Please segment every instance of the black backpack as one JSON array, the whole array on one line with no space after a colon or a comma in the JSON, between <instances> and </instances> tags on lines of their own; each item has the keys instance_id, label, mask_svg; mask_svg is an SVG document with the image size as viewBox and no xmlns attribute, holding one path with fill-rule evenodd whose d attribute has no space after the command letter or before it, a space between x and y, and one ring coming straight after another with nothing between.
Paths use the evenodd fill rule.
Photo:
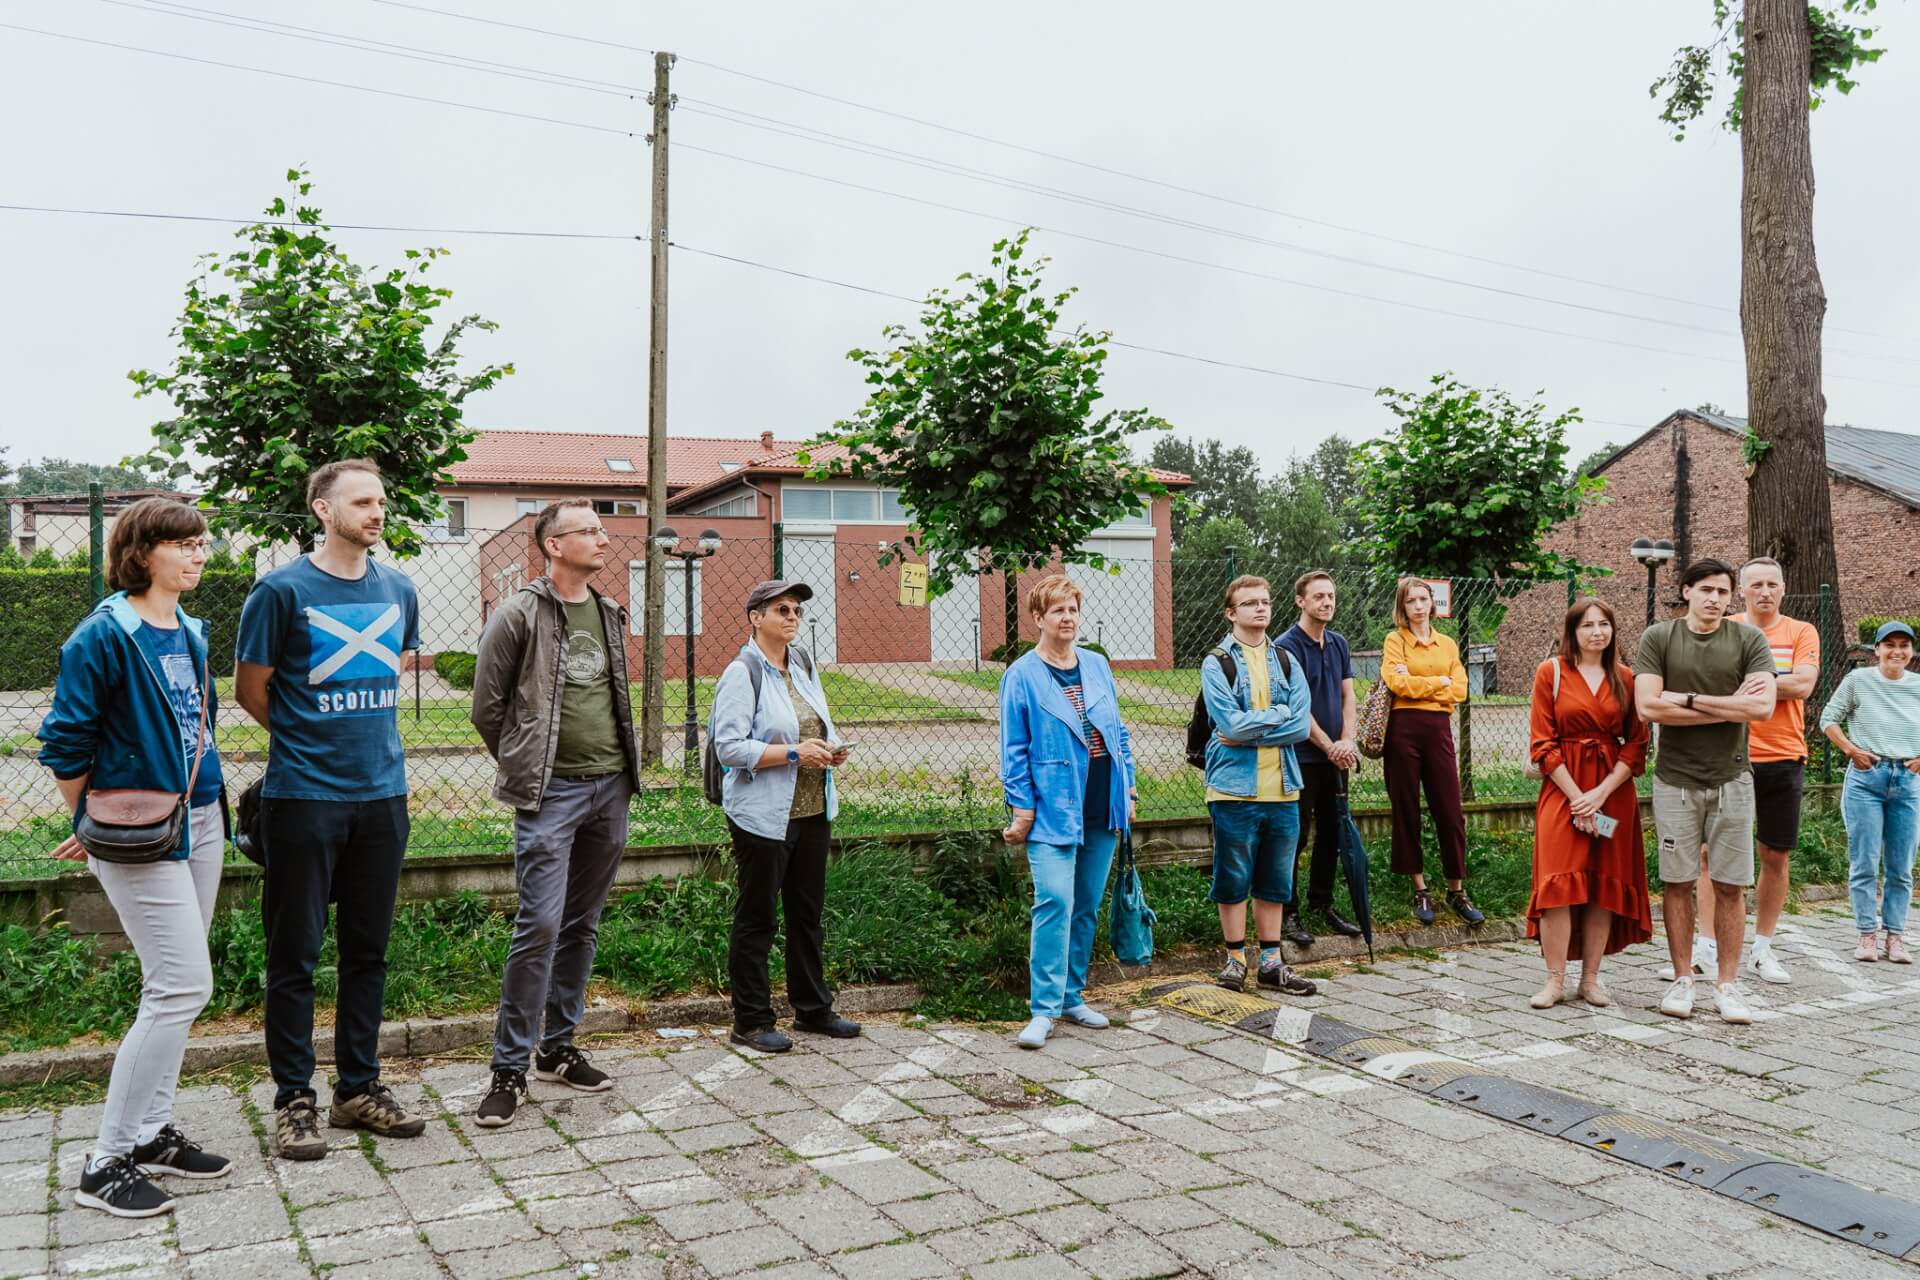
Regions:
<instances>
[{"instance_id":1,"label":"black backpack","mask_svg":"<svg viewBox=\"0 0 1920 1280\"><path fill-rule=\"evenodd\" d=\"M1191 766L1204 771L1206 767L1208 746L1216 731L1202 692L1198 693L1187 729L1186 758ZM1222 648L1216 646L1207 656L1217 659L1225 675L1230 691L1234 688L1237 678L1236 664L1232 656ZM1277 645L1283 679L1291 680L1291 659L1285 647Z\"/></svg>"},{"instance_id":2,"label":"black backpack","mask_svg":"<svg viewBox=\"0 0 1920 1280\"><path fill-rule=\"evenodd\" d=\"M717 807L723 803L723 784L726 768L718 762L713 743L712 720L710 712L707 739L702 755L702 782L704 799ZM764 677L760 664L753 662L745 662L751 683L753 712L757 714ZM810 678L814 673L813 663L806 651L796 646L790 646L789 654ZM743 659L735 658L735 663L741 663Z\"/></svg>"}]
</instances>

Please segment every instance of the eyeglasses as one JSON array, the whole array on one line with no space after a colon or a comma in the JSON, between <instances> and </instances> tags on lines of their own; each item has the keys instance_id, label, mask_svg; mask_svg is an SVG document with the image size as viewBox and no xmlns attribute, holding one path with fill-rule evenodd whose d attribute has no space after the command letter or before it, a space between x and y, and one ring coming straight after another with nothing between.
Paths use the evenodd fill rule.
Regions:
<instances>
[{"instance_id":1,"label":"eyeglasses","mask_svg":"<svg viewBox=\"0 0 1920 1280\"><path fill-rule=\"evenodd\" d=\"M574 534L585 534L596 537L605 535L609 532L601 525L593 525L554 533L548 536L561 537L570 536Z\"/></svg>"},{"instance_id":2,"label":"eyeglasses","mask_svg":"<svg viewBox=\"0 0 1920 1280\"><path fill-rule=\"evenodd\" d=\"M1272 608L1270 599L1241 600L1232 607L1236 609L1246 608L1251 609Z\"/></svg>"},{"instance_id":3,"label":"eyeglasses","mask_svg":"<svg viewBox=\"0 0 1920 1280\"><path fill-rule=\"evenodd\" d=\"M783 617L790 617L796 619L804 618L805 610L802 605L774 605L763 612Z\"/></svg>"},{"instance_id":4,"label":"eyeglasses","mask_svg":"<svg viewBox=\"0 0 1920 1280\"><path fill-rule=\"evenodd\" d=\"M190 557L197 553L210 554L214 546L213 540L204 537L200 538L158 540L158 545L162 545L175 547Z\"/></svg>"}]
</instances>

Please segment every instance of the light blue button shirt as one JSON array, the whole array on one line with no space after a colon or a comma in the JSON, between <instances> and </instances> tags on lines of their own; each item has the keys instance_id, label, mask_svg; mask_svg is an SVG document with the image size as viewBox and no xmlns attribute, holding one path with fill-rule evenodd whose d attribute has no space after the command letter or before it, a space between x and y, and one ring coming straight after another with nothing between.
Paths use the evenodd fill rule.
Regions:
<instances>
[{"instance_id":1,"label":"light blue button shirt","mask_svg":"<svg viewBox=\"0 0 1920 1280\"><path fill-rule=\"evenodd\" d=\"M735 825L760 837L779 840L786 836L799 765L786 763L764 768L759 765L770 745L799 742L799 720L785 682L790 673L795 688L824 724L828 741L839 740L816 669L798 659L790 647L786 673L775 667L755 643L749 641L719 679L708 729L718 763L724 767L722 810ZM825 771L825 815L830 822L837 816L837 796L833 770ZM748 664L758 664L763 676L757 709Z\"/></svg>"}]
</instances>

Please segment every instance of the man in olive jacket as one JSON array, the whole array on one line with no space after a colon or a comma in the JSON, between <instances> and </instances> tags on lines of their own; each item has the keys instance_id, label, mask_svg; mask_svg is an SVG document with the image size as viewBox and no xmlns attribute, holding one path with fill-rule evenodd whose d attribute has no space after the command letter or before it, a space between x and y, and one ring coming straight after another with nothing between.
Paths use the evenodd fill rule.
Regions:
<instances>
[{"instance_id":1,"label":"man in olive jacket","mask_svg":"<svg viewBox=\"0 0 1920 1280\"><path fill-rule=\"evenodd\" d=\"M593 965L599 918L626 846L630 800L638 788L637 756L624 651L627 610L592 589L589 580L606 566L610 541L589 501L571 500L549 504L536 519L534 537L548 561L548 573L515 592L489 619L478 648L471 719L498 764L494 796L515 808L514 845L518 908L497 1018L489 1088L475 1114L478 1125L497 1128L510 1122L526 1092L529 1064L536 1077L592 1093L612 1084L572 1043Z\"/></svg>"}]
</instances>

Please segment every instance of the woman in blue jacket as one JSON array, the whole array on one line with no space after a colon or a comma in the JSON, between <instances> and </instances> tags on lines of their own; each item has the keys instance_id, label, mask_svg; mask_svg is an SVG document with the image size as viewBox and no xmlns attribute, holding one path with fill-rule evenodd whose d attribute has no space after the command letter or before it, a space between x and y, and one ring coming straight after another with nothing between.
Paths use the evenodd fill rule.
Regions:
<instances>
[{"instance_id":1,"label":"woman in blue jacket","mask_svg":"<svg viewBox=\"0 0 1920 1280\"><path fill-rule=\"evenodd\" d=\"M191 786L189 823L181 845L169 858L136 865L88 858L72 837L54 855L89 862L141 961L143 984L140 1008L116 1055L95 1145L82 1168L76 1203L121 1217L149 1217L171 1210L174 1200L150 1179L160 1174L205 1180L229 1173L231 1161L204 1151L171 1122L174 1094L190 1028L212 992L207 936L219 888L225 831L221 768L213 740L214 704L205 624L182 611L178 597L198 584L209 547L202 513L172 499L151 498L133 504L117 517L107 548L108 583L117 589L80 622L62 648L52 706L39 728L40 762L52 770L62 796L79 818L90 789L130 788L187 794Z\"/></svg>"},{"instance_id":2,"label":"woman in blue jacket","mask_svg":"<svg viewBox=\"0 0 1920 1280\"><path fill-rule=\"evenodd\" d=\"M1097 653L1077 647L1082 598L1080 588L1065 575L1051 575L1031 588L1026 603L1040 630L1036 647L1010 665L1001 682L1001 776L1011 819L1002 837L1010 844L1025 844L1034 887L1030 950L1030 1021L1017 1037L1021 1048L1040 1049L1060 1017L1089 1028L1107 1027L1109 1020L1082 999L1100 906L1118 838L1130 828L1136 796L1130 738L1118 714L1118 695L1107 661Z\"/></svg>"}]
</instances>

